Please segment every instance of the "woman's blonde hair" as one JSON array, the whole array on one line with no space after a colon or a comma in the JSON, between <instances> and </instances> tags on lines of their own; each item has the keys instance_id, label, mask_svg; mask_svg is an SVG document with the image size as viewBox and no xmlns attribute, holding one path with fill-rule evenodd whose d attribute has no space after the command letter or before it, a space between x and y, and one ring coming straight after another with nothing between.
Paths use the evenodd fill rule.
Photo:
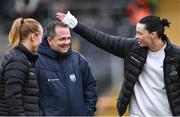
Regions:
<instances>
[{"instance_id":1,"label":"woman's blonde hair","mask_svg":"<svg viewBox=\"0 0 180 117\"><path fill-rule=\"evenodd\" d=\"M39 34L40 32L40 28L41 24L37 21L34 19L28 18L24 19L22 18L18 18L14 21L9 34L9 47L12 48L16 48L14 47L18 46L19 43L27 37L29 33L35 33Z\"/></svg>"}]
</instances>

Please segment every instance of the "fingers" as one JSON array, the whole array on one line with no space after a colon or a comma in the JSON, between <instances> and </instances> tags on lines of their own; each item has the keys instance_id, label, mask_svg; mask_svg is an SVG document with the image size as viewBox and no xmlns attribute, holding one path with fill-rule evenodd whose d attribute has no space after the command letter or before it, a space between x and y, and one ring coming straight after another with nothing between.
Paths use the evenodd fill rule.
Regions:
<instances>
[{"instance_id":1,"label":"fingers","mask_svg":"<svg viewBox=\"0 0 180 117\"><path fill-rule=\"evenodd\" d=\"M66 15L64 13L58 12L55 14L61 16L62 15Z\"/></svg>"},{"instance_id":2,"label":"fingers","mask_svg":"<svg viewBox=\"0 0 180 117\"><path fill-rule=\"evenodd\" d=\"M63 19L65 16L65 14L60 12L57 12L56 14L56 18L59 20L63 20Z\"/></svg>"},{"instance_id":3,"label":"fingers","mask_svg":"<svg viewBox=\"0 0 180 117\"><path fill-rule=\"evenodd\" d=\"M59 16L56 15L56 18L61 21L62 19L63 21L63 18Z\"/></svg>"}]
</instances>

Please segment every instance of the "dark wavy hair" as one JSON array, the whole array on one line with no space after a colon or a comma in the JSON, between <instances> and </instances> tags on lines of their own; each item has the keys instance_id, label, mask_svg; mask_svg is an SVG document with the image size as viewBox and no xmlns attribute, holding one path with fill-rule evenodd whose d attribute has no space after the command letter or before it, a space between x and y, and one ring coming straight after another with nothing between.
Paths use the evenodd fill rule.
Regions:
<instances>
[{"instance_id":1,"label":"dark wavy hair","mask_svg":"<svg viewBox=\"0 0 180 117\"><path fill-rule=\"evenodd\" d=\"M139 22L139 23L144 24L145 24L145 29L151 33L152 32L157 32L159 38L161 38L164 34L165 27L169 27L170 25L170 23L166 18L160 19L160 17L156 16L145 16L147 17L143 17Z\"/></svg>"}]
</instances>

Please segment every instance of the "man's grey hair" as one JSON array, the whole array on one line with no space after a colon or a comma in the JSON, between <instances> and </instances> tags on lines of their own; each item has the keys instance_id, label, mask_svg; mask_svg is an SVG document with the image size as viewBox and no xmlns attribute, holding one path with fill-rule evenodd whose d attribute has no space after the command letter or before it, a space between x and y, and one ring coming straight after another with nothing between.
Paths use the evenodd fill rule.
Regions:
<instances>
[{"instance_id":1,"label":"man's grey hair","mask_svg":"<svg viewBox=\"0 0 180 117\"><path fill-rule=\"evenodd\" d=\"M56 34L55 29L57 26L64 27L68 27L68 25L63 23L64 22L58 21L52 21L50 22L49 22L45 29L45 36L48 37L55 37Z\"/></svg>"}]
</instances>

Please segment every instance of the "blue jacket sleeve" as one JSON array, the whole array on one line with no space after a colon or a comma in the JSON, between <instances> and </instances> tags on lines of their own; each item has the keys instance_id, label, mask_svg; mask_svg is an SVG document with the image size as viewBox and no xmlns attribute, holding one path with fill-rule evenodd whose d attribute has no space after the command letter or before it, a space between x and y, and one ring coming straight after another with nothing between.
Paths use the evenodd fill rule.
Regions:
<instances>
[{"instance_id":1,"label":"blue jacket sleeve","mask_svg":"<svg viewBox=\"0 0 180 117\"><path fill-rule=\"evenodd\" d=\"M97 94L97 92L96 81L90 69L88 62L84 59L81 63L81 67L80 65L81 69L83 78L83 88L84 94L83 92L84 98L84 99L86 114L89 116L93 116L95 111L96 111Z\"/></svg>"}]
</instances>

